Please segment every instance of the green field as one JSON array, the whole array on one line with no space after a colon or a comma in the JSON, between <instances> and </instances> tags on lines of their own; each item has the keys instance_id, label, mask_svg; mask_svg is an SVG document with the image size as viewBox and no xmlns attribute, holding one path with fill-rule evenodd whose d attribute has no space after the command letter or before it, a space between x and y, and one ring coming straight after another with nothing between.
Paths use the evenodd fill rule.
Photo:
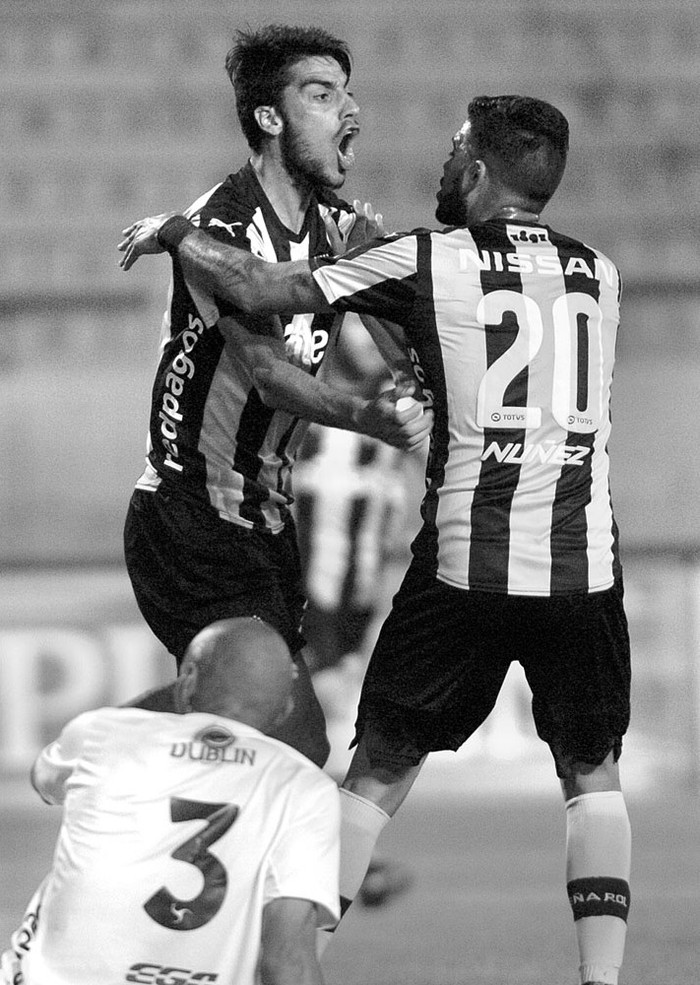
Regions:
<instances>
[{"instance_id":1,"label":"green field","mask_svg":"<svg viewBox=\"0 0 700 985\"><path fill-rule=\"evenodd\" d=\"M416 792L385 831L381 845L385 854L408 861L416 875L413 890L387 907L375 910L351 908L324 957L327 985L575 985L577 981L574 934L563 882L563 810L555 794L481 796L471 801L453 794L446 800L434 789ZM653 797L636 793L628 799L634 838L632 901L627 957L621 980L624 985L696 985L700 979L700 796L688 792L666 791ZM58 814L53 808L7 806L0 815L0 851L3 891L0 912L0 934L6 939L50 859Z\"/></svg>"}]
</instances>

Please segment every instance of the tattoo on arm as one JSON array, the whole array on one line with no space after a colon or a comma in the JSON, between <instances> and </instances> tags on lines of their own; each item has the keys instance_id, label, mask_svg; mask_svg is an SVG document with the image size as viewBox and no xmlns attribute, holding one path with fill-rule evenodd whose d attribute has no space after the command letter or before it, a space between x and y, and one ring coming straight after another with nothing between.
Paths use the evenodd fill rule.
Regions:
<instances>
[{"instance_id":1,"label":"tattoo on arm","mask_svg":"<svg viewBox=\"0 0 700 985\"><path fill-rule=\"evenodd\" d=\"M269 314L281 311L307 313L332 310L313 278L308 263L303 260L290 263L271 263L254 256L240 248L220 243L205 232L194 227L177 246L177 254L186 277L221 298L231 302L248 314Z\"/></svg>"}]
</instances>

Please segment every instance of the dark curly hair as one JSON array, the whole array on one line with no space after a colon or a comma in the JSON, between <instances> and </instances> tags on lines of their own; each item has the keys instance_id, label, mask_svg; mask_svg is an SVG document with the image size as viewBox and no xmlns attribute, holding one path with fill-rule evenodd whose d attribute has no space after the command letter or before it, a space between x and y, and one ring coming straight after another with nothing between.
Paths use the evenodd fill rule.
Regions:
<instances>
[{"instance_id":1,"label":"dark curly hair","mask_svg":"<svg viewBox=\"0 0 700 985\"><path fill-rule=\"evenodd\" d=\"M254 114L255 109L262 105L278 106L281 93L289 79L289 69L303 58L317 56L333 58L338 62L349 80L351 72L351 56L348 44L317 27L301 27L272 24L257 30L237 30L233 45L226 57L225 68L234 88L237 112L242 130L251 149L257 153L262 147L264 135L258 126Z\"/></svg>"},{"instance_id":2,"label":"dark curly hair","mask_svg":"<svg viewBox=\"0 0 700 985\"><path fill-rule=\"evenodd\" d=\"M506 186L528 197L541 208L550 200L561 180L566 164L569 140L569 127L566 117L550 103L534 98L514 95L494 96L478 96L468 104L468 117L471 123L469 138L474 152L486 162Z\"/></svg>"}]
</instances>

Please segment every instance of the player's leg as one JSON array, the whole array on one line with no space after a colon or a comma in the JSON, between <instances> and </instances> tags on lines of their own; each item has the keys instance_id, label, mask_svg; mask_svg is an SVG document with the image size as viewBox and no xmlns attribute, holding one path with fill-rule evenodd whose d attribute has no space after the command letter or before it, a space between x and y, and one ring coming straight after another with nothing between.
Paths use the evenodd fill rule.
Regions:
<instances>
[{"instance_id":1,"label":"player's leg","mask_svg":"<svg viewBox=\"0 0 700 985\"><path fill-rule=\"evenodd\" d=\"M631 862L631 829L625 801L621 791L615 753L611 751L601 765L591 769L590 764L573 762L567 767L567 775L561 780L566 804L566 874L568 894L573 911L580 958L580 978L582 983L602 983L616 985L624 954L630 897L629 885Z\"/></svg>"},{"instance_id":2,"label":"player's leg","mask_svg":"<svg viewBox=\"0 0 700 985\"><path fill-rule=\"evenodd\" d=\"M314 690L310 673L302 653L295 654L295 661L298 671L293 690L294 708L291 714L279 729L271 734L275 738L288 744L302 753L319 767L323 767L328 759L330 748L326 733L325 715Z\"/></svg>"},{"instance_id":3,"label":"player's leg","mask_svg":"<svg viewBox=\"0 0 700 985\"><path fill-rule=\"evenodd\" d=\"M385 731L376 731L370 721L365 726L346 776L340 788L341 808L341 856L339 881L341 917L345 914L370 877L377 842L385 826L403 802L419 773L427 754L415 750L402 757L401 740L395 745ZM319 931L317 947L320 955L332 938L333 931Z\"/></svg>"},{"instance_id":4,"label":"player's leg","mask_svg":"<svg viewBox=\"0 0 700 985\"><path fill-rule=\"evenodd\" d=\"M387 822L397 811L405 799L419 774L427 755L412 743L408 744L386 730L376 727L370 719L365 727L341 788L341 840L344 862L341 866L341 903L347 908L360 891L371 867L377 840Z\"/></svg>"},{"instance_id":5,"label":"player's leg","mask_svg":"<svg viewBox=\"0 0 700 985\"><path fill-rule=\"evenodd\" d=\"M178 667L189 642L199 631L217 621L247 617L260 620L280 634L298 667L294 696L296 710L284 727L283 739L321 766L329 756L324 716L313 690L302 652L301 620L304 604L299 560L293 523L276 535L248 529L220 519L210 507L160 489L156 493L136 492L131 502L125 526L125 555L129 574L139 607L154 634L174 656ZM171 710L172 684L136 698L139 706L159 710ZM261 626L260 645L270 638Z\"/></svg>"},{"instance_id":6,"label":"player's leg","mask_svg":"<svg viewBox=\"0 0 700 985\"><path fill-rule=\"evenodd\" d=\"M547 630L554 649L526 671L533 690L533 708L539 734L550 744L565 800L566 820L566 879L578 943L580 982L616 985L623 958L630 897L631 833L626 804L621 790L618 761L629 717L630 665L627 625L622 604L621 586L577 600L562 600L547 606Z\"/></svg>"},{"instance_id":7,"label":"player's leg","mask_svg":"<svg viewBox=\"0 0 700 985\"><path fill-rule=\"evenodd\" d=\"M481 725L493 707L510 662L493 638L499 634L501 621L483 594L463 592L439 581L414 565L409 569L381 631L364 680L357 719L357 748L341 788L341 844L340 887L345 911L360 889L381 831L403 803L430 750L456 749ZM481 659L486 652L491 659Z\"/></svg>"},{"instance_id":8,"label":"player's leg","mask_svg":"<svg viewBox=\"0 0 700 985\"><path fill-rule=\"evenodd\" d=\"M370 644L369 631L382 600L383 565L388 547L387 537L395 499L403 484L396 470L399 452L365 436L311 425L295 470L295 513L308 605L304 618L304 629L312 659L310 666L315 691L325 713L331 750L326 770L341 779L348 765L347 748L351 735ZM381 906L407 890L413 880L408 866L377 854L371 860L357 898L363 906Z\"/></svg>"}]
</instances>

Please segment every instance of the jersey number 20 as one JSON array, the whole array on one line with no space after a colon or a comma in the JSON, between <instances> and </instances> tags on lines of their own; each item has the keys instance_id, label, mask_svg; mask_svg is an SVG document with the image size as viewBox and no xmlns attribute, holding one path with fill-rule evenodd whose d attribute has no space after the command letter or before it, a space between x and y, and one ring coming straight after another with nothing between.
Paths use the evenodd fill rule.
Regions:
<instances>
[{"instance_id":1,"label":"jersey number 20","mask_svg":"<svg viewBox=\"0 0 700 985\"><path fill-rule=\"evenodd\" d=\"M551 410L554 420L565 430L581 433L596 432L603 413L603 367L602 312L597 302L589 295L572 292L557 298L552 305L551 320L554 328ZM485 295L479 305L477 316L481 324L498 324L506 312L515 313L518 329L514 343L486 371L478 391L476 421L480 428L539 428L542 422L542 408L537 406L504 406L505 392L510 382L534 361L542 345L544 334L543 316L538 304L529 296L506 290L498 290ZM577 326L582 322L587 325L588 346L581 346L578 342ZM581 377L584 382L585 405L578 407L577 394Z\"/></svg>"},{"instance_id":2,"label":"jersey number 20","mask_svg":"<svg viewBox=\"0 0 700 985\"><path fill-rule=\"evenodd\" d=\"M171 820L176 823L196 819L207 819L206 826L195 835L185 841L171 854L172 858L191 864L199 870L204 880L202 891L194 898L187 900L178 899L163 885L144 905L145 912L157 923L172 930L191 930L202 926L210 921L220 909L226 893L228 878L224 866L209 850L210 846L225 834L237 818L240 809L235 805L194 801L181 798L172 798L170 805Z\"/></svg>"}]
</instances>

